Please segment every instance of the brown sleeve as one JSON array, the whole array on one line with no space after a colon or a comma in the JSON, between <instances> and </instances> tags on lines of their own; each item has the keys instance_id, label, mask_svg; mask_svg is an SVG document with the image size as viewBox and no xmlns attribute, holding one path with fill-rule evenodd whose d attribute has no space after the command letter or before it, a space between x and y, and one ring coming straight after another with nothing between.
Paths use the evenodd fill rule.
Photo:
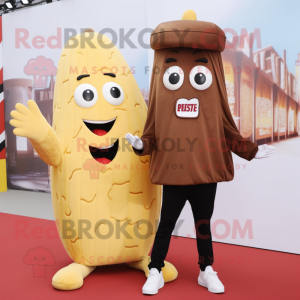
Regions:
<instances>
[{"instance_id":1,"label":"brown sleeve","mask_svg":"<svg viewBox=\"0 0 300 300\"><path fill-rule=\"evenodd\" d=\"M133 147L132 147L135 154L139 156L141 156L150 155L155 148L155 119L153 119L153 121L148 124L148 122L149 114L146 121L145 128L143 134L141 138L144 147L143 150L138 150Z\"/></svg>"},{"instance_id":2,"label":"brown sleeve","mask_svg":"<svg viewBox=\"0 0 300 300\"><path fill-rule=\"evenodd\" d=\"M239 132L235 125L232 124L231 120L228 120L224 114L223 118L223 122L225 137L227 141L227 145L230 149L233 152L240 157L245 159L249 161L253 159L255 156L258 150L258 146L252 142L242 137Z\"/></svg>"},{"instance_id":3,"label":"brown sleeve","mask_svg":"<svg viewBox=\"0 0 300 300\"><path fill-rule=\"evenodd\" d=\"M227 140L227 147L233 152L237 155L249 161L254 158L258 150L258 146L250 141L246 139L241 136L235 123L233 118L229 107L225 81L225 77L222 59L220 53L215 51L208 51L211 61L214 66L214 69L220 71L215 72L216 80L218 84L220 91L220 107L222 115L223 126L226 140Z\"/></svg>"}]
</instances>

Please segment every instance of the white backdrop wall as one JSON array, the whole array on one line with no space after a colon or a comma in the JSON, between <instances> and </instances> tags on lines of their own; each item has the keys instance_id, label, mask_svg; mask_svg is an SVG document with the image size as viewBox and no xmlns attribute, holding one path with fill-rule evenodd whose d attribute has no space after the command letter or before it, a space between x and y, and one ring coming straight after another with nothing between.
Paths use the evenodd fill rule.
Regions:
<instances>
[{"instance_id":1,"label":"white backdrop wall","mask_svg":"<svg viewBox=\"0 0 300 300\"><path fill-rule=\"evenodd\" d=\"M64 1L11 13L3 16L3 44L4 80L16 78L28 78L23 69L29 59L42 55L51 59L57 64L62 49L50 49L47 45L41 49L20 47L16 49L16 28L28 29L30 46L35 36L49 37L57 34L57 28L72 28L79 32L81 28L92 28L96 31L106 28L111 28L118 34L123 27L127 33L131 28L137 28L131 36L137 47L133 49L127 45L120 50L130 66L136 66L135 77L141 89L148 87L149 76L145 72L145 67L153 65L153 51L143 48L137 41L139 32L145 28L153 28L162 22L179 19L186 9L195 9L198 19L214 22L222 28L233 28L237 33L244 27L250 32L256 28L260 29L262 47L272 45L281 54L285 48L288 53L287 64L290 71L294 73L295 61L300 50L300 40L295 38L300 29L299 0L287 2L250 0L245 1L231 0L226 1L220 0L205 1L193 0L180 1L154 0L143 1L139 0L130 0L126 1L116 0L112 2L95 0L62 0ZM299 190L300 168L300 138L297 137L275 143L276 151L275 155L269 159L247 162L234 155L235 173L234 181L218 185L215 209L212 221L213 240L228 243L300 254L300 217L300 194ZM180 222L173 234L186 237L195 237L193 226L193 218L189 204L187 203L180 217ZM149 34L144 37L145 43L149 38ZM118 40L117 46L121 48Z\"/></svg>"}]
</instances>

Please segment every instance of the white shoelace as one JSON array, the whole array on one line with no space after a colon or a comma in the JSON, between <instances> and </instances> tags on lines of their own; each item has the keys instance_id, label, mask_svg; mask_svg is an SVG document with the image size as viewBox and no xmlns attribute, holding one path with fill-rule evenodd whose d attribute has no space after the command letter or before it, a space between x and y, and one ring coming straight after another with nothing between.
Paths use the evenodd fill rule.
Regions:
<instances>
[{"instance_id":1,"label":"white shoelace","mask_svg":"<svg viewBox=\"0 0 300 300\"><path fill-rule=\"evenodd\" d=\"M158 274L151 274L151 271L148 275L148 283L152 284L155 283L155 282L157 279Z\"/></svg>"},{"instance_id":2,"label":"white shoelace","mask_svg":"<svg viewBox=\"0 0 300 300\"><path fill-rule=\"evenodd\" d=\"M209 275L211 279L213 282L218 282L219 280L217 274L217 272L213 271L208 271L204 272L204 278L207 279L208 277Z\"/></svg>"}]
</instances>

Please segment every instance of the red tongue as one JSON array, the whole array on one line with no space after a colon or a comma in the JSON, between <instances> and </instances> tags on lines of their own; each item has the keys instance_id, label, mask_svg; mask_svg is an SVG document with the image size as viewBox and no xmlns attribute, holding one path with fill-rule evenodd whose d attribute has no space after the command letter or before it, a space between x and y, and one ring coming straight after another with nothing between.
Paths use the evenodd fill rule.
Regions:
<instances>
[{"instance_id":1,"label":"red tongue","mask_svg":"<svg viewBox=\"0 0 300 300\"><path fill-rule=\"evenodd\" d=\"M92 132L97 135L99 136L103 136L103 135L107 134L107 131L106 131L102 129L94 129Z\"/></svg>"},{"instance_id":2,"label":"red tongue","mask_svg":"<svg viewBox=\"0 0 300 300\"><path fill-rule=\"evenodd\" d=\"M103 135L107 134L107 131L106 131L102 129L94 129L92 132L95 134L99 136L103 136ZM111 162L112 161L104 157L102 158L96 158L97 161L102 164L107 164Z\"/></svg>"},{"instance_id":3,"label":"red tongue","mask_svg":"<svg viewBox=\"0 0 300 300\"><path fill-rule=\"evenodd\" d=\"M97 161L102 164L107 164L111 162L112 161L106 158L96 158Z\"/></svg>"}]
</instances>

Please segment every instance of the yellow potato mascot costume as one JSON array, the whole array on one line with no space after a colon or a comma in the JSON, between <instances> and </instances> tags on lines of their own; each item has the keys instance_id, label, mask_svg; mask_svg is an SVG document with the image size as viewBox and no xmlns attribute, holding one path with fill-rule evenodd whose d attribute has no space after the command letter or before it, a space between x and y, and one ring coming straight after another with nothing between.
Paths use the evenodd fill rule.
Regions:
<instances>
[{"instance_id":1,"label":"yellow potato mascot costume","mask_svg":"<svg viewBox=\"0 0 300 300\"><path fill-rule=\"evenodd\" d=\"M99 265L125 263L134 268L143 270L148 277L148 254L153 243L161 207L161 187L151 184L148 173L149 165L149 156L139 158L132 151L124 137L128 131L140 136L143 130L147 112L147 108L137 84L125 60L120 52L106 36L96 34L90 30L72 38L62 52L59 63L54 95L53 112L53 129L48 123L33 100L27 101L28 108L21 104L16 104L16 110L11 112L11 125L15 127L13 134L29 138L33 146L43 161L51 166L51 188L53 207L58 231L64 247L74 263L58 271L51 281L55 288L63 290L71 290L79 288L83 285L83 279ZM175 280L177 272L173 265L166 263L164 270L165 281ZM91 43L81 43L84 38L90 38Z\"/></svg>"}]
</instances>

